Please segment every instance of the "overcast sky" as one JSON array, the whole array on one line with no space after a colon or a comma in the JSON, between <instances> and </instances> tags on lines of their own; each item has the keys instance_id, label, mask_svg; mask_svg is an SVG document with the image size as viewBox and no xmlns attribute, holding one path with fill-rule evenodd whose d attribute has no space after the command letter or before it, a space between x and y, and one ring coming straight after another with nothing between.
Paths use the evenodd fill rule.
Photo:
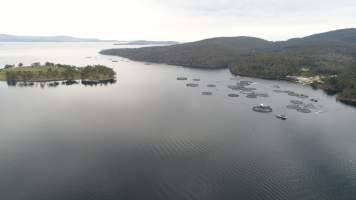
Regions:
<instances>
[{"instance_id":1,"label":"overcast sky","mask_svg":"<svg viewBox=\"0 0 356 200\"><path fill-rule=\"evenodd\" d=\"M282 40L293 37L305 36L309 34L342 28L356 27L356 0L301 0L295 1L283 0L160 0L0 0L0 33L23 35L67 35L81 37L94 37L104 39L131 40L137 39L190 41L219 36L238 36L242 35L255 36L271 40Z\"/></svg>"}]
</instances>

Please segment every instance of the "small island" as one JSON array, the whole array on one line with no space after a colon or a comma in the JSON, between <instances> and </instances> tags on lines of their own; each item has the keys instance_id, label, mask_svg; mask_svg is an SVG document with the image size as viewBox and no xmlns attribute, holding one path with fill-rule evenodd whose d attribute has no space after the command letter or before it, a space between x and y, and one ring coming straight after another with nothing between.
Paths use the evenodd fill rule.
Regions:
<instances>
[{"instance_id":1,"label":"small island","mask_svg":"<svg viewBox=\"0 0 356 200\"><path fill-rule=\"evenodd\" d=\"M13 65L7 65L2 69L0 69L0 81L6 81L10 85L15 85L19 82L31 85L31 83L38 82L54 82L63 81L63 84L69 85L77 83L79 79L83 85L92 85L101 84L112 83L116 81L116 74L114 70L108 67L101 65L88 66L82 67L78 67L70 65L56 64L49 62L43 64L39 63L34 63L29 66L24 66L21 62L17 66Z\"/></svg>"}]
</instances>

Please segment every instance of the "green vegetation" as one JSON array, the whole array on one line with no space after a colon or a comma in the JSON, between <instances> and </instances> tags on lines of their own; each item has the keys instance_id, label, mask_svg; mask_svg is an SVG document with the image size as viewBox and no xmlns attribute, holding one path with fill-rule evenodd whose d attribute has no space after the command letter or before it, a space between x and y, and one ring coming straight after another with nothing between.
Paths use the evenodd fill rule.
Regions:
<instances>
[{"instance_id":1,"label":"green vegetation","mask_svg":"<svg viewBox=\"0 0 356 200\"><path fill-rule=\"evenodd\" d=\"M356 103L356 66L355 68L348 70L346 70L333 77L325 79L325 80L324 84L320 87L328 91L336 93L339 93L338 98L340 100L341 100L345 101L350 100Z\"/></svg>"},{"instance_id":2,"label":"green vegetation","mask_svg":"<svg viewBox=\"0 0 356 200\"><path fill-rule=\"evenodd\" d=\"M92 81L111 80L115 80L115 73L112 69L102 65L89 66L83 67L77 67L69 65L56 64L47 62L43 66L39 63L34 63L30 66L25 67L20 63L17 68L13 65L5 65L4 69L0 69L0 81L17 82L17 81L26 82L54 81L65 80L87 80Z\"/></svg>"},{"instance_id":3,"label":"green vegetation","mask_svg":"<svg viewBox=\"0 0 356 200\"><path fill-rule=\"evenodd\" d=\"M81 68L79 68L81 80L106 80L115 79L115 73L113 69L106 67L102 65L96 65L94 66L88 66Z\"/></svg>"},{"instance_id":4,"label":"green vegetation","mask_svg":"<svg viewBox=\"0 0 356 200\"><path fill-rule=\"evenodd\" d=\"M133 60L157 63L164 63L173 65L177 65L189 67L213 69L221 68L225 68L239 55L250 51L257 48L264 49L270 47L273 43L265 40L249 37L236 37L232 38L216 38L204 40L196 42L160 47L148 47L136 49L110 49L101 51L100 53L106 55L116 55L128 58Z\"/></svg>"},{"instance_id":5,"label":"green vegetation","mask_svg":"<svg viewBox=\"0 0 356 200\"><path fill-rule=\"evenodd\" d=\"M343 29L314 35L302 38L297 38L286 41L273 42L251 37L214 38L195 42L162 47L150 47L135 49L112 49L104 50L100 53L107 55L116 55L139 61L162 63L191 67L196 67L210 69L225 68L229 68L232 73L236 75L248 76L271 79L288 79L292 76L299 77L319 77L324 80L312 84L316 87L322 88L328 91L333 91L339 93L339 99L356 101L355 77L356 65L356 29Z\"/></svg>"},{"instance_id":6,"label":"green vegetation","mask_svg":"<svg viewBox=\"0 0 356 200\"><path fill-rule=\"evenodd\" d=\"M245 76L250 76L269 79L286 79L287 75L297 74L299 66L307 66L304 60L296 57L287 57L278 53L267 53L263 52L249 55L240 56L234 61L229 66L230 70L233 74Z\"/></svg>"}]
</instances>

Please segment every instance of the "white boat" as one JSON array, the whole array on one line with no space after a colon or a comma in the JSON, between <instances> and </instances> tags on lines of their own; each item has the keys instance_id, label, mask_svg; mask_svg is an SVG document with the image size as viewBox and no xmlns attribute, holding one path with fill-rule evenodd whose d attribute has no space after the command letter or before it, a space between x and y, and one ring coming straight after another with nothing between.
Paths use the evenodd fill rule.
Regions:
<instances>
[{"instance_id":1,"label":"white boat","mask_svg":"<svg viewBox=\"0 0 356 200\"><path fill-rule=\"evenodd\" d=\"M277 117L276 118L283 120L287 120L289 118L285 117L287 116L283 114L279 114L275 116Z\"/></svg>"}]
</instances>

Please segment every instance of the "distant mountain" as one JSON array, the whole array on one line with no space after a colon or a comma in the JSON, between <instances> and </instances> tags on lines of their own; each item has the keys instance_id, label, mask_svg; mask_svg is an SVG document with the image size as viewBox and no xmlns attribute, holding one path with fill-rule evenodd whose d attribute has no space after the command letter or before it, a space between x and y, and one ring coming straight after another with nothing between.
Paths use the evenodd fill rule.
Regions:
<instances>
[{"instance_id":1,"label":"distant mountain","mask_svg":"<svg viewBox=\"0 0 356 200\"><path fill-rule=\"evenodd\" d=\"M135 41L126 41L118 43L115 43L115 45L175 45L180 43L173 41L151 41L141 40L137 40Z\"/></svg>"},{"instance_id":2,"label":"distant mountain","mask_svg":"<svg viewBox=\"0 0 356 200\"><path fill-rule=\"evenodd\" d=\"M3 34L0 34L0 42L116 42L113 40L103 40L92 38L78 38L67 36L19 36Z\"/></svg>"},{"instance_id":3,"label":"distant mountain","mask_svg":"<svg viewBox=\"0 0 356 200\"><path fill-rule=\"evenodd\" d=\"M344 29L338 30L322 33L316 34L309 36L301 38L294 38L284 42L286 44L290 46L293 45L309 45L323 43L330 43L346 45L351 44L356 44L356 30L355 28L352 28L348 29Z\"/></svg>"},{"instance_id":4,"label":"distant mountain","mask_svg":"<svg viewBox=\"0 0 356 200\"><path fill-rule=\"evenodd\" d=\"M339 30L317 34L301 38L296 38L285 41L274 42L271 48L263 50L254 49L257 51L246 54L236 55L234 62L230 62L230 68L233 73L243 75L253 75L268 78L276 78L276 74L281 78L298 72L302 68L310 68L313 72L321 74L335 74L345 69L355 67L356 57L356 29L343 29Z\"/></svg>"}]
</instances>

